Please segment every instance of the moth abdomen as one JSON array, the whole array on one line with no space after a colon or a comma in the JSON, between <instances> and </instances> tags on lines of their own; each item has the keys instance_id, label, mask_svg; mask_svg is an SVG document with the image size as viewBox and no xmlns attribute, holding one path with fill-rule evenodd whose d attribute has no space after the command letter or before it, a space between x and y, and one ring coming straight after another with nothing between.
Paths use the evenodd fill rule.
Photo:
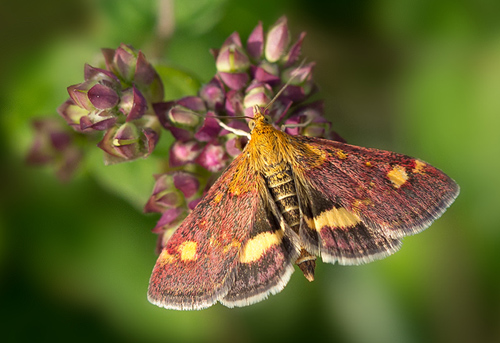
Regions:
<instances>
[{"instance_id":1,"label":"moth abdomen","mask_svg":"<svg viewBox=\"0 0 500 343\"><path fill-rule=\"evenodd\" d=\"M265 174L266 182L274 201L288 226L299 236L301 217L299 201L291 167L284 163L279 165L273 165L272 170ZM303 248L301 248L301 254L295 263L299 266L305 277L310 281L314 280L315 261L316 257Z\"/></svg>"},{"instance_id":2,"label":"moth abdomen","mask_svg":"<svg viewBox=\"0 0 500 343\"><path fill-rule=\"evenodd\" d=\"M266 182L274 201L283 217L288 225L294 232L298 234L300 225L300 215L299 204L291 169L289 166L284 163L278 166L274 166L272 170L265 174Z\"/></svg>"}]
</instances>

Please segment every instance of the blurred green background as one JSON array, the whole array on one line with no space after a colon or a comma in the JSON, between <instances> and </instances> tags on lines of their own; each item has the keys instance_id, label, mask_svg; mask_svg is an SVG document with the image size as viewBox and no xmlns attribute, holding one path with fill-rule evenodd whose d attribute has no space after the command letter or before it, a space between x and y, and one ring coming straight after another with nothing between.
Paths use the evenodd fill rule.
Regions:
<instances>
[{"instance_id":1,"label":"blurred green background","mask_svg":"<svg viewBox=\"0 0 500 343\"><path fill-rule=\"evenodd\" d=\"M445 0L315 1L284 0L268 1L185 0L174 2L174 35L165 40L158 36L158 25L169 18L158 0L114 0L3 2L0 6L0 80L1 207L0 218L0 323L2 342L89 342L270 342L274 341L383 342L500 342L500 59L500 1ZM149 59L161 58L169 65L204 83L216 72L209 48L218 48L229 34L237 30L244 41L260 19L266 29L285 13L293 36L307 30L303 53L309 61L316 61L315 77L335 129L352 144L381 148L416 156L444 170L461 185L461 194L453 206L426 232L406 239L400 252L384 260L355 268L319 263L314 283L309 283L296 272L283 292L248 308L228 309L220 305L198 312L178 312L161 309L146 302L147 281L156 259L154 252L156 236L150 232L159 217L142 214L139 207L105 186L105 180L119 173L119 167L101 167L98 172L87 165L70 184L60 184L49 170L25 167L23 159L31 140L30 119L45 115L57 116L55 108L67 98L66 86L83 81L83 64L96 62L101 47L116 48L122 41L144 51ZM137 183L146 185L144 196L149 194L153 180L141 178L156 172L154 165L139 161L136 167L146 171ZM166 94L171 99L193 91L178 84Z\"/></svg>"}]
</instances>

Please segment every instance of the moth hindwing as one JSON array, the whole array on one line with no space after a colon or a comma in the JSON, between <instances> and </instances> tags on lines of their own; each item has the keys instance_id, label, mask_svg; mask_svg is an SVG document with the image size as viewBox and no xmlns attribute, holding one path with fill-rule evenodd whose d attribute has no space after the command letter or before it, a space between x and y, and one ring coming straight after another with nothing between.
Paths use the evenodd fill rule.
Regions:
<instances>
[{"instance_id":1,"label":"moth hindwing","mask_svg":"<svg viewBox=\"0 0 500 343\"><path fill-rule=\"evenodd\" d=\"M314 279L315 257L320 256L324 262L344 264L361 264L388 256L400 248L402 237L422 231L444 213L458 195L460 187L443 172L420 160L392 152L359 147L329 140L300 136L291 136L273 127L257 108L254 115L250 140L240 155L235 159L167 242L156 263L150 281L148 297L151 302L165 308L185 310L202 309L219 302L229 307L249 305L285 288L296 263L309 281Z\"/></svg>"}]
</instances>

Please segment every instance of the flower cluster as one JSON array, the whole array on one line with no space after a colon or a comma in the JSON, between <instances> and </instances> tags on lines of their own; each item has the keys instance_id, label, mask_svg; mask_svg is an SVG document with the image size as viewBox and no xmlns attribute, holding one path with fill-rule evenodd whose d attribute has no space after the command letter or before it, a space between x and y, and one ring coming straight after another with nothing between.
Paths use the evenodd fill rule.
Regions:
<instances>
[{"instance_id":1,"label":"flower cluster","mask_svg":"<svg viewBox=\"0 0 500 343\"><path fill-rule=\"evenodd\" d=\"M58 111L68 124L77 131L85 133L96 131L105 131L104 138L97 144L105 153L105 162L108 164L131 160L141 157L147 157L153 150L158 140L161 128L153 110L152 104L163 100L163 85L155 69L147 62L143 53L137 51L129 46L123 44L115 50L111 49L102 49L105 62L106 69L96 68L85 64L84 73L84 82L79 84L68 87L69 99L59 107Z\"/></svg>"},{"instance_id":2,"label":"flower cluster","mask_svg":"<svg viewBox=\"0 0 500 343\"><path fill-rule=\"evenodd\" d=\"M160 234L159 248L164 244L173 231L192 208L193 201L197 203L205 190L209 189L218 174L241 152L247 141L246 136L239 136L219 125L218 120L223 121L227 127L238 130L249 131L247 124L240 119L230 117L253 116L252 109L256 104L262 107L268 105L282 87L288 85L267 111L276 127L283 126L286 132L293 135L298 134L319 137L337 138L330 128L331 124L323 117L323 102L304 103L316 90L312 75L314 63L301 65L299 59L300 52L305 33L301 33L297 41L292 45L286 17L281 17L266 34L260 22L249 36L245 49L239 35L236 31L225 41L220 49L211 51L215 57L217 73L210 82L202 87L197 96L191 96L173 101L154 104L155 111L163 127L171 132L176 140L170 148L169 163L171 170L167 173L157 176L155 189L146 207L146 211L156 211L164 214L153 231ZM179 183L175 179L189 179L189 182ZM230 119L215 119L219 115Z\"/></svg>"},{"instance_id":3,"label":"flower cluster","mask_svg":"<svg viewBox=\"0 0 500 343\"><path fill-rule=\"evenodd\" d=\"M75 143L75 135L67 130L60 121L52 118L35 119L32 124L35 132L34 140L26 158L26 162L31 165L52 165L55 169L55 173L60 180L65 182L70 180L79 165L84 153L79 149Z\"/></svg>"}]
</instances>

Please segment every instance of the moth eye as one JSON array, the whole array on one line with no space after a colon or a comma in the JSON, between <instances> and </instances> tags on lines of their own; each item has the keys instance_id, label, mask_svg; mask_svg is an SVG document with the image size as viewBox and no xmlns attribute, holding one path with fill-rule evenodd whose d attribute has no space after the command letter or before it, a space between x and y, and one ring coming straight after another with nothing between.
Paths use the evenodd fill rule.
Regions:
<instances>
[{"instance_id":1,"label":"moth eye","mask_svg":"<svg viewBox=\"0 0 500 343\"><path fill-rule=\"evenodd\" d=\"M253 130L255 126L255 122L254 120L250 120L248 124L248 125L251 131L252 130Z\"/></svg>"},{"instance_id":2,"label":"moth eye","mask_svg":"<svg viewBox=\"0 0 500 343\"><path fill-rule=\"evenodd\" d=\"M268 115L264 115L264 121L267 123L271 123L271 117Z\"/></svg>"}]
</instances>

